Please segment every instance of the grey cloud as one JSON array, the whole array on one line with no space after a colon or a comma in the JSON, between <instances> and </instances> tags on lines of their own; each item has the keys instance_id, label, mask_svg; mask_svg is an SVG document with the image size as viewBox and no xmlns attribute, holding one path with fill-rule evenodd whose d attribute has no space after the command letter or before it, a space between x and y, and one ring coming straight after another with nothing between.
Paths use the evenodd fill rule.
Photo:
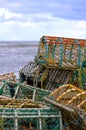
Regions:
<instances>
[{"instance_id":1,"label":"grey cloud","mask_svg":"<svg viewBox=\"0 0 86 130\"><path fill-rule=\"evenodd\" d=\"M30 0L32 1L28 0L4 0L6 1L4 4L0 4L0 7L4 7L9 9L11 11L16 13L20 13L24 15L22 16L26 16L25 19L27 16L27 15L31 14L44 13L48 13L54 16L54 17L58 17L66 19L77 20L86 20L86 7L85 9L86 1L84 0L74 0L76 1L72 0L74 1L70 0L52 0L54 1L50 0ZM42 17L44 18L38 18L37 16L37 19L34 15L33 20L34 20L38 21L39 19L39 21L44 20L44 21L49 19ZM17 5L18 3L18 7Z\"/></svg>"}]
</instances>

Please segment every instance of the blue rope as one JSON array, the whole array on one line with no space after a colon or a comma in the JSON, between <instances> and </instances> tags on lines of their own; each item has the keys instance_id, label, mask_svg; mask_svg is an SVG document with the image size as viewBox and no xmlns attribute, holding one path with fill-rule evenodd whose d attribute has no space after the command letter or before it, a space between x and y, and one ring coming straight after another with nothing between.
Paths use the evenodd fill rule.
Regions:
<instances>
[{"instance_id":1,"label":"blue rope","mask_svg":"<svg viewBox=\"0 0 86 130\"><path fill-rule=\"evenodd\" d=\"M64 49L63 48L63 44L61 44L60 47L61 51L60 49L60 66L62 69L62 61Z\"/></svg>"},{"instance_id":2,"label":"blue rope","mask_svg":"<svg viewBox=\"0 0 86 130\"><path fill-rule=\"evenodd\" d=\"M55 43L53 49L52 53L52 57L54 60L55 53L56 45Z\"/></svg>"},{"instance_id":3,"label":"blue rope","mask_svg":"<svg viewBox=\"0 0 86 130\"><path fill-rule=\"evenodd\" d=\"M46 42L45 49L45 58L48 58L48 44Z\"/></svg>"},{"instance_id":4,"label":"blue rope","mask_svg":"<svg viewBox=\"0 0 86 130\"><path fill-rule=\"evenodd\" d=\"M81 48L79 44L78 49L78 67L80 67L80 63L81 57Z\"/></svg>"}]
</instances>

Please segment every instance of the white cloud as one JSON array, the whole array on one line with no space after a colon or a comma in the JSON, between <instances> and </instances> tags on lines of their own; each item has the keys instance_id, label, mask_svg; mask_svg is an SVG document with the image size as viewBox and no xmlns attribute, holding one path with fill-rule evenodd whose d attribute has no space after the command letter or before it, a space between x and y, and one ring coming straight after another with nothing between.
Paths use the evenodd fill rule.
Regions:
<instances>
[{"instance_id":1,"label":"white cloud","mask_svg":"<svg viewBox=\"0 0 86 130\"><path fill-rule=\"evenodd\" d=\"M5 19L9 19L15 17L21 18L22 16L22 14L17 13L13 13L11 12L7 9L4 15L5 17Z\"/></svg>"},{"instance_id":2,"label":"white cloud","mask_svg":"<svg viewBox=\"0 0 86 130\"><path fill-rule=\"evenodd\" d=\"M85 1L79 0L81 1L75 0L78 2L67 0L62 1L60 0L53 0L55 1L47 0L48 1L42 0L43 1L36 0L38 1L32 0L33 1L21 0L23 1L17 0L14 1L10 0L0 0L0 22L0 40L39 40L42 35L51 35L67 37L84 38L86 38L86 21L82 19L86 19L85 16ZM83 9L84 6L84 11Z\"/></svg>"},{"instance_id":3,"label":"white cloud","mask_svg":"<svg viewBox=\"0 0 86 130\"><path fill-rule=\"evenodd\" d=\"M77 28L81 29L84 28L86 29L86 21L79 21L77 24Z\"/></svg>"},{"instance_id":4,"label":"white cloud","mask_svg":"<svg viewBox=\"0 0 86 130\"><path fill-rule=\"evenodd\" d=\"M35 27L36 25L36 23L31 22L27 21L29 22L20 23L20 26L25 27Z\"/></svg>"},{"instance_id":5,"label":"white cloud","mask_svg":"<svg viewBox=\"0 0 86 130\"><path fill-rule=\"evenodd\" d=\"M8 9L4 8L0 8L0 16L4 16L5 19L9 19L14 17L21 18L22 16L22 14L18 13L13 13Z\"/></svg>"},{"instance_id":6,"label":"white cloud","mask_svg":"<svg viewBox=\"0 0 86 130\"><path fill-rule=\"evenodd\" d=\"M54 17L51 15L49 15L47 13L46 17L45 14L37 14L38 17L42 16L46 18L47 18L48 15L48 18L48 20L46 21L42 21L34 22L36 21L30 22L31 18L28 18L27 21L21 22L23 21L5 21L5 22L0 24L0 40L40 40L40 37L43 35L49 35L58 36L67 37L82 38L86 38L86 27L85 29L81 26L83 23L84 28L86 26L86 22L85 21L83 22L84 21L67 20L59 18ZM34 16L34 14L32 18L33 20Z\"/></svg>"},{"instance_id":7,"label":"white cloud","mask_svg":"<svg viewBox=\"0 0 86 130\"><path fill-rule=\"evenodd\" d=\"M32 27L36 26L36 23L27 21L27 22L14 21L5 21L4 24L5 26L9 26L7 25L12 26L18 27L18 26L22 28L23 27Z\"/></svg>"},{"instance_id":8,"label":"white cloud","mask_svg":"<svg viewBox=\"0 0 86 130\"><path fill-rule=\"evenodd\" d=\"M5 8L0 8L0 17L3 16L6 10Z\"/></svg>"}]
</instances>

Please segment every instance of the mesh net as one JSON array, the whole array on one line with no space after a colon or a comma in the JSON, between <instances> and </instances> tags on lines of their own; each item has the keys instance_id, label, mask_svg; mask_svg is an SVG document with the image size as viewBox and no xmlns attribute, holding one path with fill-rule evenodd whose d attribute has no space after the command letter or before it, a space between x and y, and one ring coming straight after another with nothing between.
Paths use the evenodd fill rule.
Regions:
<instances>
[{"instance_id":1,"label":"mesh net","mask_svg":"<svg viewBox=\"0 0 86 130\"><path fill-rule=\"evenodd\" d=\"M48 99L46 98L44 99L48 102L53 105L57 107L61 110L63 121L64 127L72 130L75 129L80 129L85 130L86 128L86 91L83 90L78 88L71 84L68 84L61 86L54 91L49 95Z\"/></svg>"},{"instance_id":2,"label":"mesh net","mask_svg":"<svg viewBox=\"0 0 86 130\"><path fill-rule=\"evenodd\" d=\"M54 66L58 68L73 69L77 67L83 66L82 65L83 60L84 62L85 54L86 40L76 39L67 38L59 37L43 36L40 40L40 46L39 44L38 54L36 58L36 62L40 64L45 64L51 66L53 65Z\"/></svg>"}]
</instances>

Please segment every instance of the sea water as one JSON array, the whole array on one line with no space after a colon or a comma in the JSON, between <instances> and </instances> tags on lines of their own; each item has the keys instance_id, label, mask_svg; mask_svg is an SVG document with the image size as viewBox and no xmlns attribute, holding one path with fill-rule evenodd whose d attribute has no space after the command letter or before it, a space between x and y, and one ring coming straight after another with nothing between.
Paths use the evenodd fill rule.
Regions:
<instances>
[{"instance_id":1,"label":"sea water","mask_svg":"<svg viewBox=\"0 0 86 130\"><path fill-rule=\"evenodd\" d=\"M37 53L38 47L38 42L36 41L29 41L25 42L21 41L22 42L18 41L20 42L15 41L12 41L8 42L0 42L0 74L3 74L13 72L18 75L19 70L20 70L29 62L34 61L34 59Z\"/></svg>"}]
</instances>

